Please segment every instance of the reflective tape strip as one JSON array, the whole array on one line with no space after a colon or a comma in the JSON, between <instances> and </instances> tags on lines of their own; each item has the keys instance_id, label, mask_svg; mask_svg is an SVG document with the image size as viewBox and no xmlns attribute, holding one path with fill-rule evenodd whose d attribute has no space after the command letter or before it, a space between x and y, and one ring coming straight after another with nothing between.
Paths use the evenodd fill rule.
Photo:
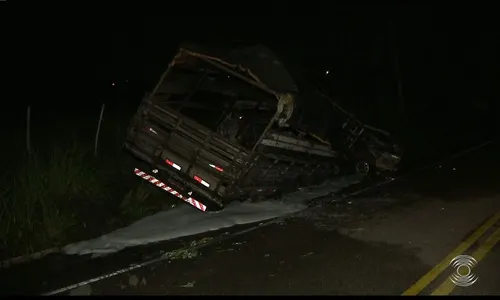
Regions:
<instances>
[{"instance_id":1,"label":"reflective tape strip","mask_svg":"<svg viewBox=\"0 0 500 300\"><path fill-rule=\"evenodd\" d=\"M193 178L197 181L203 185L207 187L210 187L210 184L198 176L194 176Z\"/></svg>"},{"instance_id":2,"label":"reflective tape strip","mask_svg":"<svg viewBox=\"0 0 500 300\"><path fill-rule=\"evenodd\" d=\"M166 163L171 166L180 171L181 169L181 167L173 162L167 159L168 160L165 160Z\"/></svg>"},{"instance_id":3,"label":"reflective tape strip","mask_svg":"<svg viewBox=\"0 0 500 300\"><path fill-rule=\"evenodd\" d=\"M144 172L136 168L135 167L134 173L138 176L144 179L158 187L164 190L177 197L193 206L202 211L206 211L207 207L205 205L191 197L185 197L164 183L152 176L151 176Z\"/></svg>"},{"instance_id":4,"label":"reflective tape strip","mask_svg":"<svg viewBox=\"0 0 500 300\"><path fill-rule=\"evenodd\" d=\"M217 166L213 164L209 164L209 166L215 169L220 172L224 172L223 168Z\"/></svg>"}]
</instances>

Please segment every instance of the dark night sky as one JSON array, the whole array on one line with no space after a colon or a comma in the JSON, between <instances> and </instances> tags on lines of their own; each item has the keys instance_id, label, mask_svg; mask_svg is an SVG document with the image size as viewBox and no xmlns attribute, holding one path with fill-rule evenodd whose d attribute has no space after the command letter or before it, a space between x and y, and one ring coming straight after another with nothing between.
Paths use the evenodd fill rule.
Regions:
<instances>
[{"instance_id":1,"label":"dark night sky","mask_svg":"<svg viewBox=\"0 0 500 300\"><path fill-rule=\"evenodd\" d=\"M28 102L46 105L73 102L82 107L95 105L116 96L117 91L137 102L155 82L168 63L179 41L186 39L206 40L239 39L259 41L301 62L304 68L319 72L326 68L331 69L330 84L336 95L343 97L395 97L393 58L394 43L399 47L405 96L410 105L418 103L416 110L423 111L431 107L445 110L462 98L486 98L497 97L494 85L497 67L498 34L486 9L477 8L473 14L456 8L437 9L428 5L418 5L401 2L396 5L367 5L347 8L336 6L314 7L316 13L322 11L322 16L300 16L287 15L287 9L281 7L278 15L264 17L236 16L229 17L205 16L170 16L78 17L70 16L45 19L24 30L30 35L11 32L12 44L20 45L31 54L17 61L13 59L13 74L23 82L32 82L31 78L36 77L39 81L33 83L38 96L22 98L15 106ZM117 82L119 88L113 88L110 82Z\"/></svg>"},{"instance_id":2,"label":"dark night sky","mask_svg":"<svg viewBox=\"0 0 500 300\"><path fill-rule=\"evenodd\" d=\"M437 15L430 10L423 9L419 10L402 6L397 14L385 12L384 14L368 9L354 11L345 9L348 13L337 12L330 17L281 17L261 18L243 17L227 17L219 19L187 17L202 24L202 28L181 30L182 24L186 24L185 17L150 17L130 22L126 20L110 25L111 32L102 34L98 49L102 49L96 67L96 77L103 81L129 77L137 81L143 81L147 89L158 74L163 71L179 41L188 38L203 39L208 41L226 38L256 40L288 53L303 55L301 61L307 61L306 68L320 69L333 67L334 75L340 79L343 86L357 84L366 85L371 89L377 77L391 76L392 71L392 42L396 43L400 49L402 74L408 89L413 93L425 94L472 95L485 90L494 69L498 39L496 34L489 32L492 28L461 18ZM467 82L466 90L458 89L459 82ZM393 23L391 32L388 26L389 19Z\"/></svg>"}]
</instances>

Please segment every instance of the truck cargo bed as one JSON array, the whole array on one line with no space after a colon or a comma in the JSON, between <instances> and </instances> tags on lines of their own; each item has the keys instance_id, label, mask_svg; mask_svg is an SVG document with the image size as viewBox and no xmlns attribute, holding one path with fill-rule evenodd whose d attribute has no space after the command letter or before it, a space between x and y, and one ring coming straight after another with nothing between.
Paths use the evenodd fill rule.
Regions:
<instances>
[{"instance_id":1,"label":"truck cargo bed","mask_svg":"<svg viewBox=\"0 0 500 300\"><path fill-rule=\"evenodd\" d=\"M244 50L232 50L227 48L206 50L198 45L183 44L152 93L144 98L129 127L125 147L142 162L142 166L135 169L135 174L202 210L222 207L230 201L257 198L261 195L269 196L323 180L338 173L345 156L332 146L332 142L338 144L338 149L354 146L364 130L362 126L351 132L350 122L336 118L332 121L328 119L327 105L329 100L300 97L299 90L294 81L280 62L267 48L260 46ZM317 118L312 115L314 108L307 106L307 101L316 106ZM334 139L332 132L343 132Z\"/></svg>"}]
</instances>

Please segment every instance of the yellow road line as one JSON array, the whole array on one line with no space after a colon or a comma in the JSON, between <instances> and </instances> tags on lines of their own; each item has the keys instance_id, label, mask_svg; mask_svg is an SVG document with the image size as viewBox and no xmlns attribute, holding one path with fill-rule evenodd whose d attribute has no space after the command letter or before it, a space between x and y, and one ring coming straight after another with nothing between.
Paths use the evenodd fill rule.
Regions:
<instances>
[{"instance_id":1,"label":"yellow road line","mask_svg":"<svg viewBox=\"0 0 500 300\"><path fill-rule=\"evenodd\" d=\"M480 246L471 256L479 263L486 255L500 240L500 228L499 228L490 236L489 236L485 243ZM431 295L449 295L453 291L456 286L448 277L439 287L435 289Z\"/></svg>"},{"instance_id":2,"label":"yellow road line","mask_svg":"<svg viewBox=\"0 0 500 300\"><path fill-rule=\"evenodd\" d=\"M474 243L482 236L496 223L500 220L500 210L464 241L439 263L432 269L409 288L401 295L418 295L423 289L440 275L448 266L450 261L455 257L463 253Z\"/></svg>"}]
</instances>

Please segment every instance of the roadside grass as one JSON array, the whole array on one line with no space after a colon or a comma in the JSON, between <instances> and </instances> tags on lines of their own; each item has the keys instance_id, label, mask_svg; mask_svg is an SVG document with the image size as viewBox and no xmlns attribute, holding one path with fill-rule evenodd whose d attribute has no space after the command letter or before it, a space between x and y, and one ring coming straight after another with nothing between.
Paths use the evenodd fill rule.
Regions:
<instances>
[{"instance_id":1,"label":"roadside grass","mask_svg":"<svg viewBox=\"0 0 500 300\"><path fill-rule=\"evenodd\" d=\"M121 148L121 134L117 134L113 127L103 131L103 140L98 157L94 156L93 143L80 139L38 148L29 155L25 153L17 153L15 167L4 173L0 188L0 234L2 238L0 246L0 260L28 254L86 239L93 238L110 231L127 225L139 219L163 209L169 208L168 203L175 203L175 199L171 199L164 193L158 193L154 187L138 180L132 173L133 166Z\"/></svg>"},{"instance_id":2,"label":"roadside grass","mask_svg":"<svg viewBox=\"0 0 500 300\"><path fill-rule=\"evenodd\" d=\"M75 224L76 220L70 209L74 202L87 197L93 198L100 192L101 186L95 183L98 181L94 167L83 163L85 158L85 152L75 148L64 150L54 148L52 154L48 157L44 157L39 153L34 153L29 156L25 156L16 173L11 177L10 184L11 189L4 195L1 204L1 220L0 233L4 238L3 252L29 253L44 247L59 245L64 239L64 232Z\"/></svg>"}]
</instances>

